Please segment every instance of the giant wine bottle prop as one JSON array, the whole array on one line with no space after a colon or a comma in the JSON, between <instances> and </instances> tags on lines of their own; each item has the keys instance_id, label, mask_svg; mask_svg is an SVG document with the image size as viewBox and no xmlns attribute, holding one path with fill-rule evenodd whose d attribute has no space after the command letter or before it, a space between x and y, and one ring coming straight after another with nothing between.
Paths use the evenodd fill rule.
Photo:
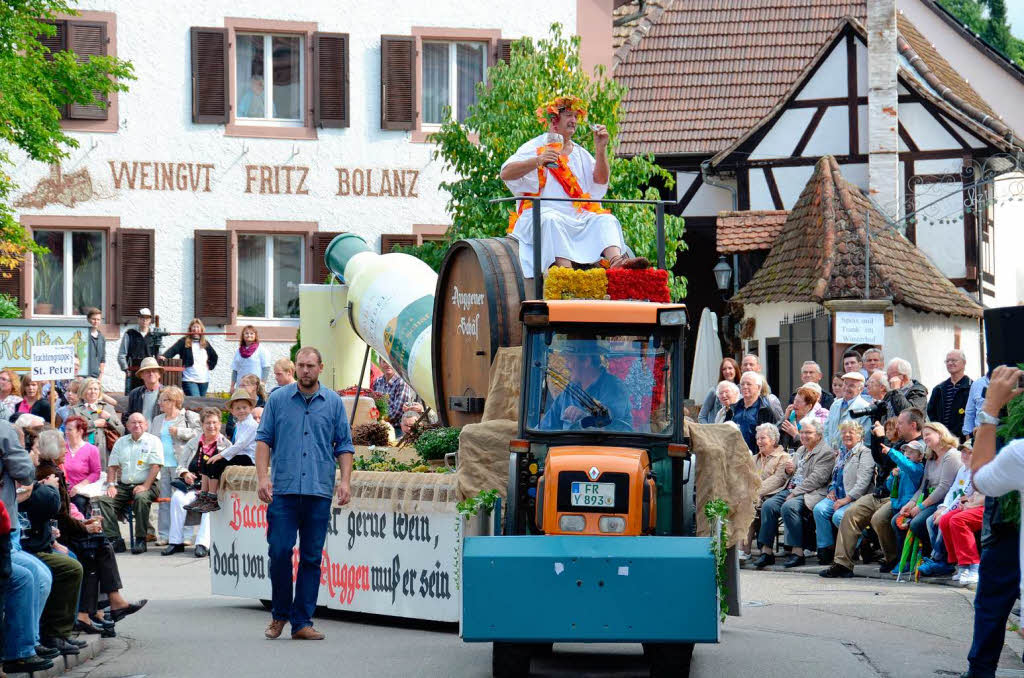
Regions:
<instances>
[{"instance_id":1,"label":"giant wine bottle prop","mask_svg":"<svg viewBox=\"0 0 1024 678\"><path fill-rule=\"evenodd\" d=\"M343 233L334 238L325 251L326 266L349 285L348 299L351 306L354 329L363 340L381 354L431 408L436 408L431 363L431 326L437 275L427 264L407 254L395 253L380 255L372 251L362 238L352 233Z\"/></svg>"}]
</instances>

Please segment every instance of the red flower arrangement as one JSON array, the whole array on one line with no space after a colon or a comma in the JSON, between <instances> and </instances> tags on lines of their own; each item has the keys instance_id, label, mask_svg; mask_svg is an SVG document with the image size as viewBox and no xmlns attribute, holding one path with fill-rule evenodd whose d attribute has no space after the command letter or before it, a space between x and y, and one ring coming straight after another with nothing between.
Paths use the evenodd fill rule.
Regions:
<instances>
[{"instance_id":1,"label":"red flower arrangement","mask_svg":"<svg viewBox=\"0 0 1024 678\"><path fill-rule=\"evenodd\" d=\"M653 302L669 302L670 298L668 286L668 272L660 269L620 269L607 269L608 284L607 289L610 300L645 300Z\"/></svg>"}]
</instances>

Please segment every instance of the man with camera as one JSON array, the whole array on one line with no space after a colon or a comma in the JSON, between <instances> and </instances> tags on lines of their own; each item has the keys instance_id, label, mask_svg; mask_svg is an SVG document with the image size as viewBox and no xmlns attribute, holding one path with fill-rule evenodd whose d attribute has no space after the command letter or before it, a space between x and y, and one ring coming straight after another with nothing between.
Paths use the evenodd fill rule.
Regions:
<instances>
[{"instance_id":1,"label":"man with camera","mask_svg":"<svg viewBox=\"0 0 1024 678\"><path fill-rule=\"evenodd\" d=\"M896 539L890 524L894 509L886 482L896 465L887 452L891 446L903 452L912 442L921 440L924 417L920 409L908 408L901 412L896 419L897 440L890 442L886 440L880 423L875 422L870 448L875 463L874 490L855 501L845 513L841 522L837 539L833 564L818 574L824 578L848 578L853 576L853 557L862 531L870 526L875 530L884 554L880 572L889 572L896 564L898 555Z\"/></svg>"},{"instance_id":2,"label":"man with camera","mask_svg":"<svg viewBox=\"0 0 1024 678\"><path fill-rule=\"evenodd\" d=\"M890 389L887 377L882 371L876 370L867 378L866 389L874 401L870 407L860 410L851 411L851 417L857 418L862 417L869 417L873 424L878 423L884 425L886 421L897 416L905 409L909 408L910 404L899 389Z\"/></svg>"},{"instance_id":3,"label":"man with camera","mask_svg":"<svg viewBox=\"0 0 1024 678\"><path fill-rule=\"evenodd\" d=\"M1020 536L1020 515L1010 515L1021 510L1019 493L1024 487L1024 439L1013 440L997 452L997 428L1000 423L1000 413L1012 399L1024 392L1024 373L1013 367L999 366L992 372L983 408L978 412L973 456L971 460L973 486L987 496L982 534L982 549L975 603L974 638L968 657L969 669L964 678L991 678L995 673L1003 644L1007 619L1021 586L1020 562L1024 557L1024 541Z\"/></svg>"},{"instance_id":4,"label":"man with camera","mask_svg":"<svg viewBox=\"0 0 1024 678\"><path fill-rule=\"evenodd\" d=\"M150 329L153 317L150 308L141 308L138 314L138 328L128 328L123 336L119 348L117 358L120 367L125 373L125 388L123 392L127 395L133 389L143 385L143 379L136 373L143 360L148 357L157 358L159 354L160 343L158 335Z\"/></svg>"}]
</instances>

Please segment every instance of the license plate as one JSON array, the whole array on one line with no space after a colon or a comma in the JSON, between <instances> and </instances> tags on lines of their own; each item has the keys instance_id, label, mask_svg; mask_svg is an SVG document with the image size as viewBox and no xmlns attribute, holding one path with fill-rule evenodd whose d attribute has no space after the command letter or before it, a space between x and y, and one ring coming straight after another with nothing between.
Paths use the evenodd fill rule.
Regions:
<instances>
[{"instance_id":1,"label":"license plate","mask_svg":"<svg viewBox=\"0 0 1024 678\"><path fill-rule=\"evenodd\" d=\"M571 506L598 507L614 507L615 501L615 483L577 482L572 482L571 489Z\"/></svg>"}]
</instances>

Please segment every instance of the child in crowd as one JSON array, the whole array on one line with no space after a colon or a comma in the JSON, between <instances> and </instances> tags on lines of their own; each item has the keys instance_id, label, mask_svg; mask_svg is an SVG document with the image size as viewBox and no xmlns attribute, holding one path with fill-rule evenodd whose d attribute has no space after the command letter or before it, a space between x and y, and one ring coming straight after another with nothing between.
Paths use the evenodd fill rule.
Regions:
<instances>
[{"instance_id":1,"label":"child in crowd","mask_svg":"<svg viewBox=\"0 0 1024 678\"><path fill-rule=\"evenodd\" d=\"M904 538L908 529L909 521L903 526L902 521L898 523L900 509L915 496L920 485L924 472L924 458L926 447L922 439L916 439L905 444L902 452L890 447L883 445L882 449L897 466L888 479L886 485L890 492L890 498L893 516L891 520L891 525L897 537L898 553L902 551ZM894 569L893 574L898 574Z\"/></svg>"},{"instance_id":2,"label":"child in crowd","mask_svg":"<svg viewBox=\"0 0 1024 678\"><path fill-rule=\"evenodd\" d=\"M254 326L248 325L241 329L241 336L238 349L233 357L231 365L231 385L230 389L233 393L240 378L250 374L256 375L259 380L264 382L268 379L272 365L271 358L265 349L260 345L258 335Z\"/></svg>"},{"instance_id":3,"label":"child in crowd","mask_svg":"<svg viewBox=\"0 0 1024 678\"><path fill-rule=\"evenodd\" d=\"M266 403L266 399L267 395L263 386L258 377L253 374L248 374L243 376L239 383L239 388L247 392L254 401L255 405L252 414L258 423ZM225 426L225 434L229 440L235 440L236 426L236 418L230 413Z\"/></svg>"},{"instance_id":4,"label":"child in crowd","mask_svg":"<svg viewBox=\"0 0 1024 678\"><path fill-rule=\"evenodd\" d=\"M78 405L80 401L79 394L79 390L83 380L80 376L70 381L64 391L64 397L66 404L57 409L57 417L61 419L62 423L60 427L61 432L65 430L65 426L64 422L72 415L71 411L74 406Z\"/></svg>"},{"instance_id":5,"label":"child in crowd","mask_svg":"<svg viewBox=\"0 0 1024 678\"><path fill-rule=\"evenodd\" d=\"M185 506L185 510L203 513L220 510L217 495L221 475L228 466L253 466L255 461L256 435L258 424L252 414L256 401L246 390L238 389L228 402L227 407L236 420L235 443L220 452L216 452L216 439L210 444L201 441L198 452L199 462L198 467L202 477L200 493L194 501Z\"/></svg>"}]
</instances>

